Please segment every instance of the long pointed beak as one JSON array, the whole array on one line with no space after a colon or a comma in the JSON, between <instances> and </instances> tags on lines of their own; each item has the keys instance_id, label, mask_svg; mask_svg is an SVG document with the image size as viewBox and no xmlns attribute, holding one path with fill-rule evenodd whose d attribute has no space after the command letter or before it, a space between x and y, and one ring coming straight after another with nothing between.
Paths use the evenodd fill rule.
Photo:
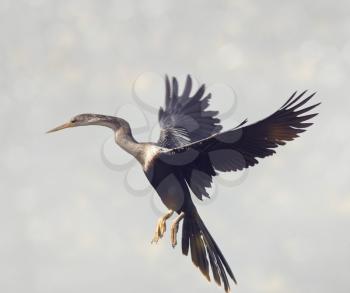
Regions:
<instances>
[{"instance_id":1,"label":"long pointed beak","mask_svg":"<svg viewBox=\"0 0 350 293\"><path fill-rule=\"evenodd\" d=\"M67 128L74 127L74 124L70 122L66 123L50 130L45 133L50 133L54 132Z\"/></svg>"}]
</instances>

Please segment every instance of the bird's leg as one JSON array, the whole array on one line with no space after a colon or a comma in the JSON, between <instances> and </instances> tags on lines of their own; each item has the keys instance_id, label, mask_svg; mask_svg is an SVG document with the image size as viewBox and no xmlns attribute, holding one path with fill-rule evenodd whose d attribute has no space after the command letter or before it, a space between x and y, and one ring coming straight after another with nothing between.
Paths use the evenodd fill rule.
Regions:
<instances>
[{"instance_id":1,"label":"bird's leg","mask_svg":"<svg viewBox=\"0 0 350 293\"><path fill-rule=\"evenodd\" d=\"M155 233L153 238L151 242L152 244L155 243L156 243L163 237L166 230L166 220L167 220L172 216L174 212L173 210L169 210L164 216L159 219L157 224Z\"/></svg>"},{"instance_id":2,"label":"bird's leg","mask_svg":"<svg viewBox=\"0 0 350 293\"><path fill-rule=\"evenodd\" d=\"M177 244L177 233L179 228L179 224L181 220L185 217L185 213L183 212L181 212L177 218L176 218L172 224L171 229L171 243L174 249Z\"/></svg>"}]
</instances>

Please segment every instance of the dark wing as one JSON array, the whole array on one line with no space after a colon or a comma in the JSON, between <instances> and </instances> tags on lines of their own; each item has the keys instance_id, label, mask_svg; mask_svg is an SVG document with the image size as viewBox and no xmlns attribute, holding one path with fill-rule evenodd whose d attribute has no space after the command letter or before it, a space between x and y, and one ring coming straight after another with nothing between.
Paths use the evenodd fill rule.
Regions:
<instances>
[{"instance_id":1,"label":"dark wing","mask_svg":"<svg viewBox=\"0 0 350 293\"><path fill-rule=\"evenodd\" d=\"M305 91L296 97L295 92L280 109L268 117L256 123L250 125L237 128L217 134L197 142L161 153L159 158L168 164L180 167L187 182L191 189L198 198L202 199L203 195L209 197L206 188L211 186L212 177L217 175L217 171L235 171L250 167L258 163L258 158L262 158L275 154L275 148L299 136L299 133L304 132L306 128L312 125L312 123L305 122L318 114L306 114L320 104L305 107L301 107L313 97L315 93L305 98L304 99Z\"/></svg>"},{"instance_id":2,"label":"dark wing","mask_svg":"<svg viewBox=\"0 0 350 293\"><path fill-rule=\"evenodd\" d=\"M172 78L172 85L171 87L168 77L165 78L166 93L165 102L165 109L160 108L159 113L159 121L161 128L161 133L157 145L168 148L174 148L186 145L193 142L206 138L221 131L222 127L219 119L215 117L218 113L217 111L211 111L205 110L208 108L211 95L210 93L204 96L205 88L204 84L200 87L194 95L190 97L192 86L192 79L188 74L186 81L185 87L181 95L179 94L177 78Z\"/></svg>"}]
</instances>

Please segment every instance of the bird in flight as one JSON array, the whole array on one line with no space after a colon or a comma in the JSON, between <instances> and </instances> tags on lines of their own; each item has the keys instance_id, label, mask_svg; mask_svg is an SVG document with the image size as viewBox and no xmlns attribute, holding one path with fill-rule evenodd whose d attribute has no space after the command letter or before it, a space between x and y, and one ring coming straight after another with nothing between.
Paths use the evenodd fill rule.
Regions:
<instances>
[{"instance_id":1,"label":"bird in flight","mask_svg":"<svg viewBox=\"0 0 350 293\"><path fill-rule=\"evenodd\" d=\"M128 122L122 118L97 114L81 114L74 117L68 122L49 131L53 132L67 128L80 126L97 125L107 127L113 130L116 143L139 162L147 178L160 197L168 212L162 217L158 221L152 243L156 243L164 236L166 229L166 222L175 213L176 217L172 223L170 231L171 244L174 248L177 244L177 234L182 220L182 227L181 247L184 255L190 254L193 263L210 282L210 268L214 280L219 286L223 285L226 292L230 291L229 277L236 283L234 275L229 265L219 247L207 229L196 208L192 199L192 194L201 200L205 197L209 197L207 189L211 187L213 178L220 172L236 171L251 167L257 164L259 159L273 155L277 147L296 138L308 127L313 124L307 121L318 114L309 112L320 103L309 106L304 106L316 93L307 96L305 91L299 94L295 92L276 112L264 119L248 125L246 120L230 130L222 131L217 111L208 110L211 94L205 94L205 84L201 85L192 96L192 79L188 74L184 88L180 93L177 79L165 77L165 107L159 110L160 137L156 143L148 142L139 142L133 137L131 128Z\"/></svg>"}]
</instances>

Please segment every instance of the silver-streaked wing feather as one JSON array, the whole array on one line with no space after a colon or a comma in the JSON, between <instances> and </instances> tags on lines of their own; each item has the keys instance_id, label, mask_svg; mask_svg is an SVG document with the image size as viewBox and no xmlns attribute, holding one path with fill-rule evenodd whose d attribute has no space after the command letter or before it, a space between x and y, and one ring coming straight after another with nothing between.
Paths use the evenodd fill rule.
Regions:
<instances>
[{"instance_id":1,"label":"silver-streaked wing feather","mask_svg":"<svg viewBox=\"0 0 350 293\"><path fill-rule=\"evenodd\" d=\"M317 113L307 114L320 103L305 107L301 107L307 102L316 94L314 93L304 99L306 91L295 97L295 92L288 101L279 109L273 114L262 120L250 125L237 127L231 130L216 134L204 139L160 153L158 159L175 167L181 168L188 184L195 195L201 200L203 195L209 197L206 188L211 187L212 177L217 175L217 171L227 172L241 170L256 165L260 159L274 154L277 147L296 138L312 124L307 121L317 115Z\"/></svg>"},{"instance_id":2,"label":"silver-streaked wing feather","mask_svg":"<svg viewBox=\"0 0 350 293\"><path fill-rule=\"evenodd\" d=\"M205 90L205 85L200 86L199 88L193 96L191 96L192 84L192 79L188 74L183 92L179 95L179 87L177 79L173 76L171 84L168 77L166 75L165 82L166 93L165 100L165 108L160 108L159 113L159 122L161 129L160 136L157 145L168 148L174 148L186 145L193 142L206 138L221 131L222 127L220 124L220 120L216 117L219 112L207 110L211 96L210 93L204 96Z\"/></svg>"}]
</instances>

